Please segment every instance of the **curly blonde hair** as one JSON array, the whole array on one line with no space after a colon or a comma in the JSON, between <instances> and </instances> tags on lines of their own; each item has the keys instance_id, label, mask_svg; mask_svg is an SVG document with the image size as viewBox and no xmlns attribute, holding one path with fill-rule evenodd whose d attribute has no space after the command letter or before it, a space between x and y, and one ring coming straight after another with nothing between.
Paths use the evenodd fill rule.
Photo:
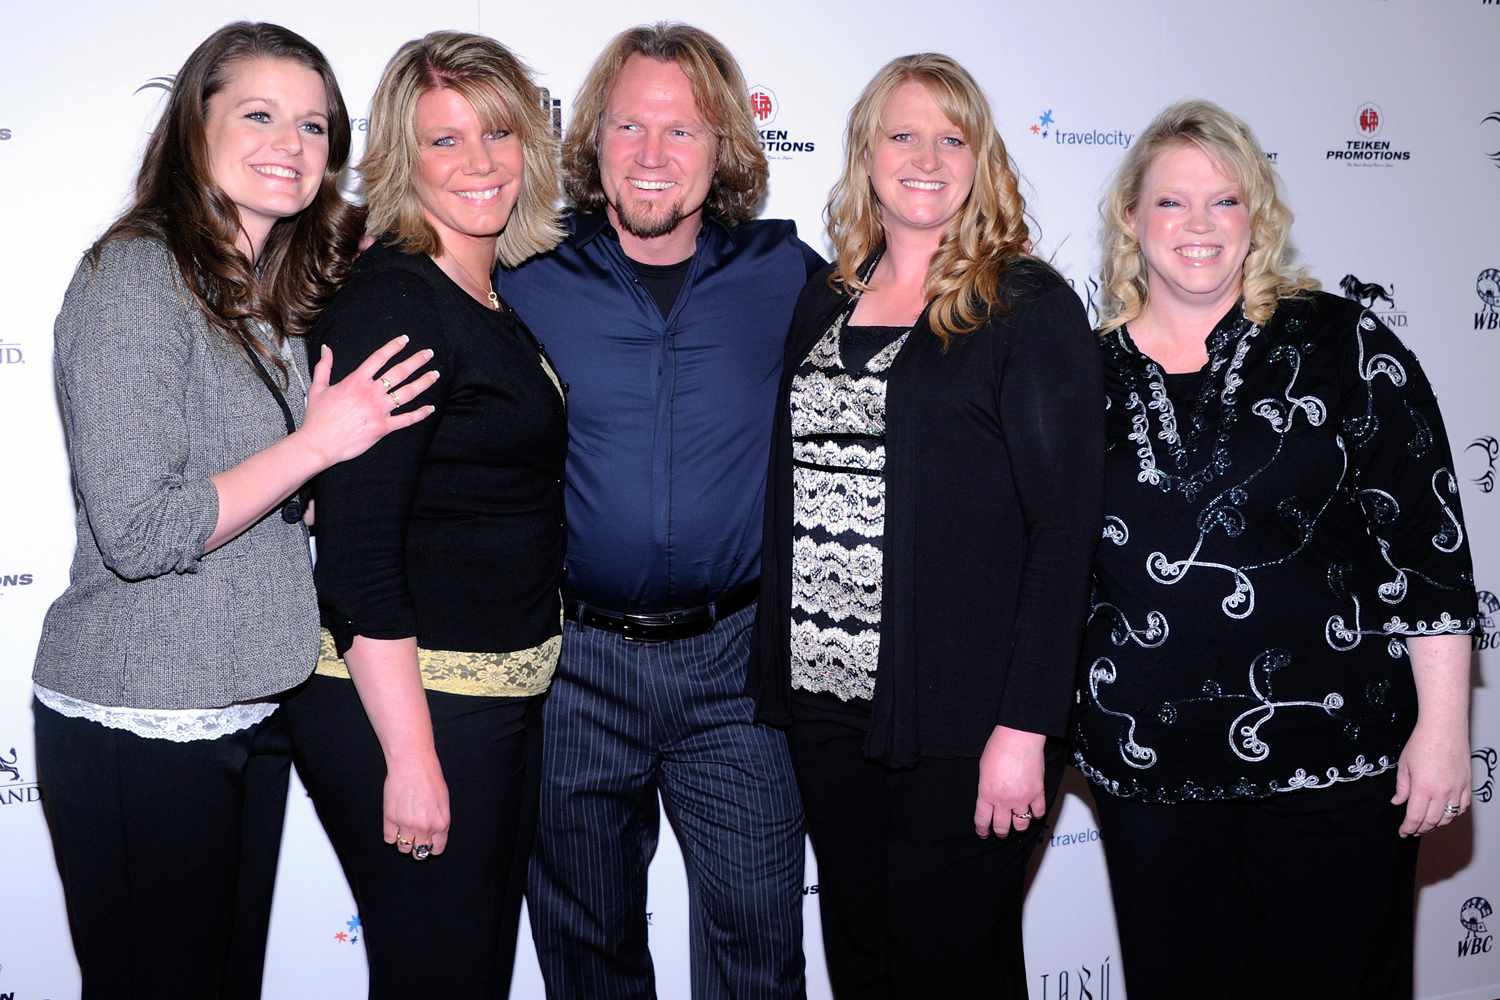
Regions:
<instances>
[{"instance_id":1,"label":"curly blonde hair","mask_svg":"<svg viewBox=\"0 0 1500 1000\"><path fill-rule=\"evenodd\" d=\"M1128 151L1102 201L1101 329L1108 332L1140 316L1148 296L1146 261L1130 219L1138 206L1145 175L1159 154L1184 144L1198 147L1236 181L1249 211L1251 226L1249 250L1242 268L1243 313L1253 322L1266 323L1279 301L1319 286L1303 269L1293 266L1290 232L1293 215L1280 196L1277 175L1246 122L1210 101L1188 100L1170 106L1157 115Z\"/></svg>"},{"instance_id":2,"label":"curly blonde hair","mask_svg":"<svg viewBox=\"0 0 1500 1000\"><path fill-rule=\"evenodd\" d=\"M426 219L413 186L421 157L415 123L417 100L430 89L449 88L466 98L487 129L510 128L522 145L524 173L520 195L505 227L496 240L496 260L510 267L554 247L563 236L556 205L559 195L555 137L547 110L526 66L504 46L489 37L459 32L435 32L402 45L387 65L371 101L370 128L366 151L359 165L368 212L366 227L369 236L392 236L407 252L437 255L442 252L440 236Z\"/></svg>"},{"instance_id":3,"label":"curly blonde hair","mask_svg":"<svg viewBox=\"0 0 1500 1000\"><path fill-rule=\"evenodd\" d=\"M929 326L946 347L954 336L974 331L1002 306L1000 280L1007 267L1030 255L1032 239L1014 165L996 128L989 103L976 81L955 59L935 52L901 56L886 64L867 85L850 112L846 128L844 168L828 199L824 215L837 263L829 281L837 291L868 291L857 271L885 242L877 197L869 172L870 156L882 127L880 118L892 93L908 80L922 83L949 121L957 125L975 155L976 169L972 189L956 217L950 222L933 257L923 286L930 303Z\"/></svg>"},{"instance_id":4,"label":"curly blonde hair","mask_svg":"<svg viewBox=\"0 0 1500 1000\"><path fill-rule=\"evenodd\" d=\"M611 90L629 58L635 55L677 64L689 81L697 109L718 140L714 174L704 207L716 218L730 227L755 217L766 194L769 172L749 103L748 88L738 63L723 44L703 30L686 24L663 22L631 28L617 35L594 63L574 102L573 119L562 144L562 162L565 188L570 201L582 211L602 211L606 201L598 161L602 127Z\"/></svg>"}]
</instances>

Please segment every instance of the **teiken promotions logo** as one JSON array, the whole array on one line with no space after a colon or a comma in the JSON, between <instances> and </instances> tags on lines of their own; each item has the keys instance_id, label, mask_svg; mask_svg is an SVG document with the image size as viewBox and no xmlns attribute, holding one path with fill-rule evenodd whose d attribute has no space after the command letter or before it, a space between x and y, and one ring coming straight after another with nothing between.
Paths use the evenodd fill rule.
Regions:
<instances>
[{"instance_id":1,"label":"teiken promotions logo","mask_svg":"<svg viewBox=\"0 0 1500 1000\"><path fill-rule=\"evenodd\" d=\"M795 159L797 155L816 152L816 140L787 127L771 128L783 114L783 102L772 88L763 84L754 84L748 91L750 109L755 120L761 147L768 159L788 161Z\"/></svg>"},{"instance_id":2,"label":"teiken promotions logo","mask_svg":"<svg viewBox=\"0 0 1500 1000\"><path fill-rule=\"evenodd\" d=\"M1377 138L1386 130L1388 119L1385 111L1376 103L1366 102L1359 105L1352 117L1353 137L1344 139L1342 147L1329 148L1325 154L1325 161L1337 161L1352 165L1369 166L1391 166L1410 161L1412 151L1395 147L1389 138Z\"/></svg>"}]
</instances>

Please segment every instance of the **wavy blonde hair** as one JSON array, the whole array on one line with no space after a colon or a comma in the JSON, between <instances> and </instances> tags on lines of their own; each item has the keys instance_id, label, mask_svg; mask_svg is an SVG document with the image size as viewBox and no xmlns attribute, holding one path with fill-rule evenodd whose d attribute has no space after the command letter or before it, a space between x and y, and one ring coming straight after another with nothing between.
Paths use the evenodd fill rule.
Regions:
<instances>
[{"instance_id":1,"label":"wavy blonde hair","mask_svg":"<svg viewBox=\"0 0 1500 1000\"><path fill-rule=\"evenodd\" d=\"M420 148L415 125L417 100L427 91L446 87L466 98L487 130L510 129L522 144L524 169L520 195L505 227L496 239L496 260L510 267L556 246L564 235L556 208L559 195L555 137L548 112L526 66L503 45L485 36L456 32L434 32L403 45L386 66L371 102L369 138L360 166L368 212L366 231L371 237L391 236L409 253L441 254L441 238L425 217L413 185L419 168Z\"/></svg>"},{"instance_id":2,"label":"wavy blonde hair","mask_svg":"<svg viewBox=\"0 0 1500 1000\"><path fill-rule=\"evenodd\" d=\"M730 226L755 218L766 192L769 171L749 103L748 88L738 63L723 44L703 30L685 24L662 22L630 28L616 36L594 63L575 100L573 120L562 144L562 163L566 193L573 204L584 211L602 211L606 202L598 162L601 131L611 90L628 59L635 55L676 64L689 80L697 110L718 139L713 179L704 205L716 218Z\"/></svg>"},{"instance_id":3,"label":"wavy blonde hair","mask_svg":"<svg viewBox=\"0 0 1500 1000\"><path fill-rule=\"evenodd\" d=\"M902 56L886 64L867 85L849 113L845 137L845 165L831 193L824 214L837 263L829 281L837 291L867 291L857 271L884 243L884 231L869 168L873 147L882 129L881 116L893 91L910 80L924 85L946 117L958 127L976 156L976 171L971 192L945 232L927 272L923 290L930 302L929 325L946 347L953 336L974 331L1001 307L1000 279L1008 267L1031 254L1031 235L1014 165L995 126L989 103L973 77L951 57L934 52Z\"/></svg>"},{"instance_id":4,"label":"wavy blonde hair","mask_svg":"<svg viewBox=\"0 0 1500 1000\"><path fill-rule=\"evenodd\" d=\"M1290 234L1293 215L1280 196L1277 176L1247 123L1214 103L1190 99L1170 106L1157 115L1128 151L1101 203L1103 246L1101 328L1108 332L1138 317L1146 305L1148 290L1145 258L1131 222L1148 169L1160 154L1179 145L1195 145L1236 181L1249 212L1251 227L1249 250L1242 268L1243 313L1253 322L1266 323L1279 301L1319 286L1302 268L1293 267Z\"/></svg>"}]
</instances>

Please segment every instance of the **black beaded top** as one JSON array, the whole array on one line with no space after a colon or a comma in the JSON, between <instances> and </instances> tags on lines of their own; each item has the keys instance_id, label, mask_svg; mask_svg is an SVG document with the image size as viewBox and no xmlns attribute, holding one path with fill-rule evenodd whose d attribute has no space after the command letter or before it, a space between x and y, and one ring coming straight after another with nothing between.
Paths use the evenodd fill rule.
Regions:
<instances>
[{"instance_id":1,"label":"black beaded top","mask_svg":"<svg viewBox=\"0 0 1500 1000\"><path fill-rule=\"evenodd\" d=\"M1106 512L1080 677L1075 762L1103 791L1156 803L1248 797L1344 784L1393 769L1416 719L1416 694L1404 637L1473 632L1476 606L1470 558L1450 452L1435 398L1414 356L1367 308L1330 295L1315 293L1283 301L1263 328L1233 307L1207 338L1208 362L1198 377L1171 377L1135 347L1125 327L1101 336L1107 391Z\"/></svg>"}]
</instances>

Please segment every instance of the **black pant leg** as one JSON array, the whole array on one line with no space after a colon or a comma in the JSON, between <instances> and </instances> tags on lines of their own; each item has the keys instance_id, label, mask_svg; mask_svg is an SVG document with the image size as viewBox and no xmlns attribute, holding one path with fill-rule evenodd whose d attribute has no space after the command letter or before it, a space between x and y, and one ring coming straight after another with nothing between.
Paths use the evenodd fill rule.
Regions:
<instances>
[{"instance_id":1,"label":"black pant leg","mask_svg":"<svg viewBox=\"0 0 1500 1000\"><path fill-rule=\"evenodd\" d=\"M1210 996L1227 999L1245 996L1247 961L1260 961L1255 928L1245 917L1252 904L1244 875L1246 825L1244 803L1194 802L1166 805L1127 801L1095 787L1094 794L1110 880L1128 996L1170 1000Z\"/></svg>"},{"instance_id":2,"label":"black pant leg","mask_svg":"<svg viewBox=\"0 0 1500 1000\"><path fill-rule=\"evenodd\" d=\"M261 996L267 939L286 810L291 761L290 740L280 710L259 725L252 739L244 775L245 800L241 823L241 849L236 892L236 910L225 984L225 1000L258 1000Z\"/></svg>"},{"instance_id":3,"label":"black pant leg","mask_svg":"<svg viewBox=\"0 0 1500 1000\"><path fill-rule=\"evenodd\" d=\"M182 997L222 997L236 908L237 871L240 861L244 769L257 727L213 740L180 743L144 738L89 721L65 717L35 702L35 730L40 779L46 790L45 807L59 861L85 1000L175 1000Z\"/></svg>"},{"instance_id":4,"label":"black pant leg","mask_svg":"<svg viewBox=\"0 0 1500 1000\"><path fill-rule=\"evenodd\" d=\"M887 770L864 759L864 732L832 722L798 722L791 727L790 740L794 767L803 800L807 829L817 859L819 908L824 952L833 994L840 1000L881 1000L890 997L886 919L889 903L885 837L887 825Z\"/></svg>"},{"instance_id":5,"label":"black pant leg","mask_svg":"<svg viewBox=\"0 0 1500 1000\"><path fill-rule=\"evenodd\" d=\"M452 826L445 854L418 863L381 840L384 757L351 681L315 676L289 699L285 707L297 766L339 857L357 902L370 969L371 1000L441 995L445 1000L488 999L507 992L511 967L500 960L502 926L515 927L516 917L504 918L508 907L519 906L519 895L507 899L526 778L526 714L530 701L426 693L440 761L449 790Z\"/></svg>"},{"instance_id":6,"label":"black pant leg","mask_svg":"<svg viewBox=\"0 0 1500 1000\"><path fill-rule=\"evenodd\" d=\"M890 772L892 822L886 840L889 886L887 947L890 953L891 993L893 997L982 995L993 1000L1025 1000L1027 991L1022 929L1022 911L1027 863L1046 827L1035 822L1027 832L980 839L973 826L979 771L978 758L924 759L914 770ZM1059 787L1066 753L1062 741L1049 741L1045 751L1044 787L1049 810Z\"/></svg>"},{"instance_id":7,"label":"black pant leg","mask_svg":"<svg viewBox=\"0 0 1500 1000\"><path fill-rule=\"evenodd\" d=\"M1364 1000L1408 1000L1412 997L1416 868L1420 838L1400 838L1397 833L1406 806L1391 806L1395 775L1390 774L1331 789L1299 791L1256 802L1248 812L1247 877L1265 959L1248 970L1258 996L1356 996Z\"/></svg>"}]
</instances>

